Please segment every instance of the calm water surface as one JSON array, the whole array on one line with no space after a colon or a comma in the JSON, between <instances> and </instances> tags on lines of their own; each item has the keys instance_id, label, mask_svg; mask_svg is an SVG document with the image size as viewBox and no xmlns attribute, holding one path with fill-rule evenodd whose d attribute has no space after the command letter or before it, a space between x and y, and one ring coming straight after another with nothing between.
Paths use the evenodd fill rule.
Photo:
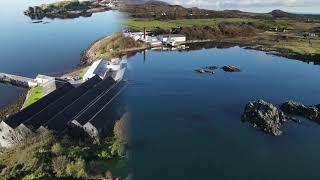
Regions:
<instances>
[{"instance_id":1,"label":"calm water surface","mask_svg":"<svg viewBox=\"0 0 320 180\"><path fill-rule=\"evenodd\" d=\"M63 20L58 19L52 20L44 18L43 22L50 22L47 24L33 24L30 18L23 15L23 11L29 7L27 6L37 5L49 2L54 2L54 0L14 0L6 1L2 0L0 4L1 9L0 14L0 64L0 72L10 73L33 77L39 74L55 74L70 70L80 62L80 55L81 51L89 46L95 40L120 30L121 18L121 13L109 11L111 12L98 13L89 18L82 18ZM6 104L19 94L23 90L13 87L0 85L0 106Z\"/></svg>"},{"instance_id":2,"label":"calm water surface","mask_svg":"<svg viewBox=\"0 0 320 180\"><path fill-rule=\"evenodd\" d=\"M320 66L282 58L270 56L262 52L245 50L239 48L219 49L210 49L185 52L164 52L148 51L144 61L143 54L139 54L129 59L128 72L128 77L130 84L124 95L130 111L132 127L130 153L130 165L134 179L140 180L189 179L239 179L243 180L256 179L264 180L277 179L320 179L320 173L318 167L320 160L320 145L318 139L320 135L320 125L304 121L300 124L289 123L284 128L285 134L281 137L272 137L258 131L246 124L240 122L240 117L246 103L250 100L261 98L278 105L289 98L308 104L317 104L320 100ZM34 77L37 73L52 74L69 70L79 63L79 53L96 39L119 30L119 12L110 12L95 14L90 18L81 18L70 20L45 20L49 24L32 24L30 19L21 13L27 6L41 4L49 1L33 0L16 0L12 1L1 1L0 21L1 25L0 36L0 71ZM243 71L239 73L227 73L220 71L213 75L209 74L198 74L192 71L196 68L212 65L221 65L231 64L239 66ZM22 90L10 86L0 85L0 105L7 103L19 94Z\"/></svg>"},{"instance_id":3,"label":"calm water surface","mask_svg":"<svg viewBox=\"0 0 320 180\"><path fill-rule=\"evenodd\" d=\"M148 51L144 61L143 54L139 54L129 59L129 78L132 85L127 89L127 99L132 115L132 132L131 163L135 179L228 179L232 180L237 179L245 180L252 179L268 180L273 179L320 179L320 173L317 168L320 161L318 137L320 136L320 125L305 121L301 124L289 123L284 128L285 134L281 137L273 137L256 130L240 120L245 105L248 101L260 98L276 104L292 99L308 104L315 104L320 102L320 66L268 55L262 52L245 50L236 47L227 49L211 49L186 52L162 52ZM228 73L218 70L215 75L194 73L194 69L211 65L223 66L228 64L237 65L243 70L239 73Z\"/></svg>"}]
</instances>

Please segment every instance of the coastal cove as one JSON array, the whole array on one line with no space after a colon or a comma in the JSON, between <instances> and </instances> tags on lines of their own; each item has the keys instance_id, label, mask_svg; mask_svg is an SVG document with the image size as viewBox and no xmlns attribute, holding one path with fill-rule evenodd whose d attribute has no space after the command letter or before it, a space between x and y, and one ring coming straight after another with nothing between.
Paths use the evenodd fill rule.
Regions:
<instances>
[{"instance_id":1,"label":"coastal cove","mask_svg":"<svg viewBox=\"0 0 320 180\"><path fill-rule=\"evenodd\" d=\"M49 133L41 140L51 142L34 152L43 151L42 157L67 156L69 164L82 164L82 169L72 168L75 174L81 173L84 168L99 174L90 179L115 176L136 180L204 179L241 180L320 179L318 171L320 145L317 138L320 134L320 121L312 121L299 117L297 121L291 120L281 124L281 136L276 137L262 131L248 121L241 121L248 102L262 99L278 108L286 101L292 100L303 103L308 108L313 105L318 107L320 119L320 67L319 51L314 54L299 54L280 48L272 48L267 44L259 43L259 37L252 38L250 32L244 36L220 36L216 39L191 38L176 46L165 45L161 43L163 47L153 47L145 41L132 38L120 32L122 27L127 27L121 12L111 10L106 12L95 13L90 17L78 17L74 19L49 19L45 18L40 21L33 21L22 13L27 7L56 1L52 0L18 1L0 3L0 7L8 7L1 11L0 22L3 28L0 37L0 72L19 75L34 78L38 73L58 77L85 80L82 85L88 86L81 90L81 86L72 87L75 96L67 94L54 99L62 100L46 108L39 108L41 116L33 116L29 119L42 121L48 119L48 123L37 125L68 126L73 122L76 128L84 120L89 132L100 131L104 128L115 134L101 141L97 140L92 143L79 143L83 137L75 135L75 142L67 138L53 137ZM116 59L123 61L118 67L125 70L124 79L115 85L97 76L96 69L106 77L106 73L100 67ZM0 107L14 101L17 97L24 98L31 95L23 93L27 90L0 83ZM8 156L13 167L27 156L17 150L13 156L9 151ZM36 138L24 145L30 152L42 141ZM110 117L122 113L119 123L115 123L113 129L110 128ZM41 164L41 167L53 167L53 158ZM32 89L30 94L43 94L44 89ZM314 37L312 51L318 47L320 40ZM301 43L309 44L307 40L299 36ZM26 160L25 166L30 165L33 161ZM146 40L146 30L141 35ZM85 179L90 176L80 176ZM92 125L96 121L97 126ZM271 38L268 42L275 40Z\"/></svg>"},{"instance_id":2,"label":"coastal cove","mask_svg":"<svg viewBox=\"0 0 320 180\"><path fill-rule=\"evenodd\" d=\"M130 84L125 95L130 110L132 125L131 129L130 164L135 179L196 179L200 177L204 179L254 179L258 178L263 180L274 179L316 179L320 177L315 168L317 163L320 159L318 152L320 148L316 138L320 132L320 125L303 119L301 123L290 122L283 127L284 134L279 137L274 137L251 127L249 123L241 123L241 116L248 101L259 99L264 99L278 106L285 101L292 99L308 104L319 104L320 87L315 85L319 80L320 66L290 59L269 55L264 52L253 50L248 50L237 47L230 48L216 48L200 49L192 51L155 51L149 50L144 53L139 53L132 57L128 58L128 77ZM215 66L221 67L228 64L235 65L241 68L241 72L233 73L216 70L215 74L206 73L200 74L193 70L200 67Z\"/></svg>"},{"instance_id":3,"label":"coastal cove","mask_svg":"<svg viewBox=\"0 0 320 180\"><path fill-rule=\"evenodd\" d=\"M1 12L0 22L2 27L2 33L0 34L1 42L0 41L1 52L0 71L2 72L20 75L34 78L37 74L58 75L73 70L80 62L80 55L81 51L89 46L95 40L117 31L119 31L121 23L121 14L116 11L111 11L100 13L96 13L88 18L82 17L75 19L64 20L58 19L52 20L44 18L42 23L35 23L28 17L22 13L29 6L33 6L45 3L56 2L52 0L41 1L37 0L31 3L28 1L16 1L0 2L1 7L6 7ZM12 101L24 90L22 89L5 85L0 85L0 107ZM109 23L102 23L107 19Z\"/></svg>"}]
</instances>

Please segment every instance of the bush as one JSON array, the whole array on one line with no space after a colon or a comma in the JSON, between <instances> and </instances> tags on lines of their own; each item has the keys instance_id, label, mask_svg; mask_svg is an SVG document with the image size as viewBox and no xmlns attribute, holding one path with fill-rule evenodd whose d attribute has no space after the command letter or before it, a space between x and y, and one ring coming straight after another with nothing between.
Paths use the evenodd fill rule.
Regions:
<instances>
[{"instance_id":1,"label":"bush","mask_svg":"<svg viewBox=\"0 0 320 180\"><path fill-rule=\"evenodd\" d=\"M55 143L51 148L51 152L56 155L58 156L62 154L63 153L63 149L61 145L59 143Z\"/></svg>"},{"instance_id":2,"label":"bush","mask_svg":"<svg viewBox=\"0 0 320 180\"><path fill-rule=\"evenodd\" d=\"M86 165L84 160L82 159L76 159L78 160L68 163L66 169L66 173L68 176L72 176L74 178L86 178L87 176L86 169Z\"/></svg>"},{"instance_id":3,"label":"bush","mask_svg":"<svg viewBox=\"0 0 320 180\"><path fill-rule=\"evenodd\" d=\"M112 152L111 154L109 150L102 150L98 155L99 158L104 159L108 159L112 158Z\"/></svg>"},{"instance_id":4,"label":"bush","mask_svg":"<svg viewBox=\"0 0 320 180\"><path fill-rule=\"evenodd\" d=\"M81 158L82 159L86 159L91 155L87 152L91 149L88 147L75 146L73 147L68 148L67 153L67 157L73 159Z\"/></svg>"},{"instance_id":5,"label":"bush","mask_svg":"<svg viewBox=\"0 0 320 180\"><path fill-rule=\"evenodd\" d=\"M55 173L57 177L62 177L66 175L66 170L68 162L69 163L68 159L64 156L59 156L55 158L52 161L53 172Z\"/></svg>"}]
</instances>

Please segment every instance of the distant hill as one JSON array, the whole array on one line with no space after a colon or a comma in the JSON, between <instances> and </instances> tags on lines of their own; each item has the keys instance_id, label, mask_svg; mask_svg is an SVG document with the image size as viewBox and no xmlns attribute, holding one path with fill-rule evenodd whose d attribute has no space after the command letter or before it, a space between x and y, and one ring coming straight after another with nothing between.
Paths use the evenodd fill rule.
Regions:
<instances>
[{"instance_id":1,"label":"distant hill","mask_svg":"<svg viewBox=\"0 0 320 180\"><path fill-rule=\"evenodd\" d=\"M151 0L146 2L143 4L150 5L158 5L165 6L169 6L170 4L166 2L153 0Z\"/></svg>"},{"instance_id":2,"label":"distant hill","mask_svg":"<svg viewBox=\"0 0 320 180\"><path fill-rule=\"evenodd\" d=\"M151 1L147 0L129 0L129 3L125 6L125 10L133 17L140 18L147 18L168 19L197 18L239 18L243 17L265 19L284 19L307 20L311 20L315 19L320 20L320 15L297 14L291 13L286 12L281 10L275 10L271 12L267 13L258 13L244 12L237 10L227 10L221 11L202 9L196 7L188 8L178 5L172 5L168 3L160 1L152 0Z\"/></svg>"},{"instance_id":3,"label":"distant hill","mask_svg":"<svg viewBox=\"0 0 320 180\"><path fill-rule=\"evenodd\" d=\"M161 1L153 0L127 0L127 3L130 4L138 4L153 5L170 5L169 3Z\"/></svg>"}]
</instances>

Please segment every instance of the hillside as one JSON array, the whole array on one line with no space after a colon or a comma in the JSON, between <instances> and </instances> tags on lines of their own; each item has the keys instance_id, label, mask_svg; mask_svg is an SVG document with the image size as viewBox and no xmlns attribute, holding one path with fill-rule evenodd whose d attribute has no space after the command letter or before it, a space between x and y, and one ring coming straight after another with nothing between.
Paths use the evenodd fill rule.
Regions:
<instances>
[{"instance_id":1,"label":"hillside","mask_svg":"<svg viewBox=\"0 0 320 180\"><path fill-rule=\"evenodd\" d=\"M303 20L315 20L320 21L320 15L297 14L289 13L279 10L275 10L269 13L256 13L244 12L237 10L229 10L219 11L202 9L194 7L192 8L186 8L182 6L178 5L171 5L167 3L159 1L142 1L132 0L125 5L123 10L129 13L131 17L138 18L145 18L168 19L182 19L186 18L190 19L203 18L245 18L268 19L280 19Z\"/></svg>"}]
</instances>

